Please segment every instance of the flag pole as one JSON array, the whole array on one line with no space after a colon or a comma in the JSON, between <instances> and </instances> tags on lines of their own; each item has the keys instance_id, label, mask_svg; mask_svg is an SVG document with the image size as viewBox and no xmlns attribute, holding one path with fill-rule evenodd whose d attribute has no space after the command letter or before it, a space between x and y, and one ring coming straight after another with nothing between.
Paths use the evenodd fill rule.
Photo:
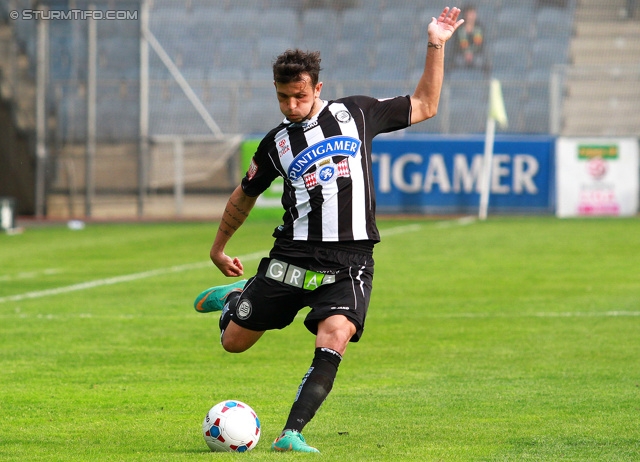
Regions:
<instances>
[{"instance_id":1,"label":"flag pole","mask_svg":"<svg viewBox=\"0 0 640 462\"><path fill-rule=\"evenodd\" d=\"M493 153L495 136L496 122L498 122L501 126L506 127L508 123L500 82L498 79L492 79L490 85L489 103L485 137L485 142L481 183L481 192L479 210L479 220L486 220L488 213L489 200L491 185L491 175L493 160Z\"/></svg>"},{"instance_id":2,"label":"flag pole","mask_svg":"<svg viewBox=\"0 0 640 462\"><path fill-rule=\"evenodd\" d=\"M485 138L485 142L482 173L481 184L481 191L479 213L479 220L486 220L488 212L488 208L491 182L491 175L493 159L493 150L495 135L495 120L490 115L487 119Z\"/></svg>"}]
</instances>

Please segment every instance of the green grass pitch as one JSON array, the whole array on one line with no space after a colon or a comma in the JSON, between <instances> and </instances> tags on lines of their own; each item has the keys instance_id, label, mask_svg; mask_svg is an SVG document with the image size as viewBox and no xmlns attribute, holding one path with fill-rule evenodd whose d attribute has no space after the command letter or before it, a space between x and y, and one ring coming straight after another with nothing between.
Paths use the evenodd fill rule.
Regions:
<instances>
[{"instance_id":1,"label":"green grass pitch","mask_svg":"<svg viewBox=\"0 0 640 462\"><path fill-rule=\"evenodd\" d=\"M362 342L349 345L332 393L304 432L308 442L321 450L322 461L640 461L640 222L638 218L620 219L561 220L551 217L496 217L487 221L380 219L383 241L377 246L374 291ZM22 235L0 235L0 461L145 461L292 460L299 454L271 454L269 445L280 432L299 383L311 360L314 338L305 329L300 318L286 330L268 332L254 348L240 355L226 354L219 345L216 314L200 315L191 308L194 297L206 287L228 282L207 259L217 223L180 223L172 224L89 224L82 232L59 227L28 228ZM256 449L242 455L209 453L201 434L201 421L212 404L231 397L250 403L262 421L262 437ZM279 221L252 217L230 242L227 253L243 257L248 276L272 244L271 232Z\"/></svg>"}]
</instances>

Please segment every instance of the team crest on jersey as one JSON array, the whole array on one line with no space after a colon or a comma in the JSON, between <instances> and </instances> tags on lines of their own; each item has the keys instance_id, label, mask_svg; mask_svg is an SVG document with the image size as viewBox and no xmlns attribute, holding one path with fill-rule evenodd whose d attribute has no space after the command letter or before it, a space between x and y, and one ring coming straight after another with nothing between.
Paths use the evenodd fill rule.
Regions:
<instances>
[{"instance_id":1,"label":"team crest on jersey","mask_svg":"<svg viewBox=\"0 0 640 462\"><path fill-rule=\"evenodd\" d=\"M350 113L346 110L343 110L336 112L334 116L337 121L341 123L347 123L351 121L352 117Z\"/></svg>"},{"instance_id":2,"label":"team crest on jersey","mask_svg":"<svg viewBox=\"0 0 640 462\"><path fill-rule=\"evenodd\" d=\"M315 171L307 174L303 176L306 189L312 189L319 185L326 185L336 181L340 177L346 177L350 176L350 170L348 162L348 158L346 158L338 163L334 163L330 160L326 160L318 164Z\"/></svg>"},{"instance_id":3,"label":"team crest on jersey","mask_svg":"<svg viewBox=\"0 0 640 462\"><path fill-rule=\"evenodd\" d=\"M323 184L328 184L334 180L337 173L337 165L332 162L328 162L327 164L318 166L316 173L318 183Z\"/></svg>"}]
</instances>

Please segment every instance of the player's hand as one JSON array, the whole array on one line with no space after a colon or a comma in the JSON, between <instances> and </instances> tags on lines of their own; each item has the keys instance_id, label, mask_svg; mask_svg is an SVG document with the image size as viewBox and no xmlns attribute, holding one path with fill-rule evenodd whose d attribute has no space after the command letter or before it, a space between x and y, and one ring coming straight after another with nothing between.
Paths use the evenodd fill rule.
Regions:
<instances>
[{"instance_id":1,"label":"player's hand","mask_svg":"<svg viewBox=\"0 0 640 462\"><path fill-rule=\"evenodd\" d=\"M433 17L431 22L428 27L429 40L434 43L439 44L446 42L460 25L464 23L464 19L458 19L461 10L456 7L451 8L445 7L438 18Z\"/></svg>"},{"instance_id":2,"label":"player's hand","mask_svg":"<svg viewBox=\"0 0 640 462\"><path fill-rule=\"evenodd\" d=\"M236 257L232 258L223 253L217 253L211 252L210 257L212 261L215 265L225 276L230 277L234 277L241 276L244 274L242 262Z\"/></svg>"}]
</instances>

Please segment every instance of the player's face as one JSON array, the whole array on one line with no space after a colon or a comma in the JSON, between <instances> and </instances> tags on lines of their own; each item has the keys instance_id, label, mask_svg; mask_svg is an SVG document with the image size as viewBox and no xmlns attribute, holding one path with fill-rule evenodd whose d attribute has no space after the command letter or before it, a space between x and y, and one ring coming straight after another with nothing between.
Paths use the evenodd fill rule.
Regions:
<instances>
[{"instance_id":1,"label":"player's face","mask_svg":"<svg viewBox=\"0 0 640 462\"><path fill-rule=\"evenodd\" d=\"M305 74L303 80L286 83L275 83L276 92L281 112L290 121L296 123L310 118L319 110L320 105L315 103L319 97L322 86L322 81L315 86L312 85L310 76Z\"/></svg>"}]
</instances>

